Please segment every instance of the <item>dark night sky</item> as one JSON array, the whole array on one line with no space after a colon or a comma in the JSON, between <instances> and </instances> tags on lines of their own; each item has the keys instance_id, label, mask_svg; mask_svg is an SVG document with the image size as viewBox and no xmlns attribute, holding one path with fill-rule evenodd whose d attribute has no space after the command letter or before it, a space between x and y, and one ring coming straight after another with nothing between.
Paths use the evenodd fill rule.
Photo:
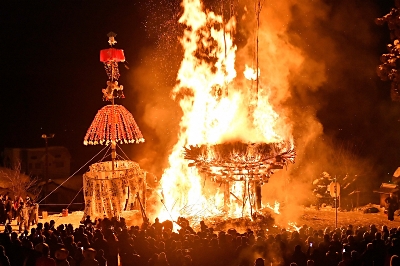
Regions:
<instances>
[{"instance_id":1,"label":"dark night sky","mask_svg":"<svg viewBox=\"0 0 400 266\"><path fill-rule=\"evenodd\" d=\"M158 17L148 14L157 10L155 1L56 1L46 4L24 4L20 1L1 5L0 14L1 51L0 55L2 84L0 149L7 147L39 147L45 145L40 136L44 133L55 133L55 138L51 140L50 145L63 145L70 149L73 160L72 170L75 170L92 157L101 147L87 147L83 145L83 137L95 114L105 104L102 100L101 90L105 85L107 78L102 65L99 61L99 50L107 48L107 33L113 31L117 33L117 48L123 48L131 70L120 67L121 73L120 83L125 85L125 99L122 103L132 112L148 142L158 140L142 120L143 112L136 103L143 101L139 88L131 80L134 69L141 68L143 51L150 47L156 49L157 36L146 33L146 20L152 17L161 21L166 14ZM400 163L400 121L399 104L391 102L389 88L391 84L379 80L375 73L375 69L389 39L388 27L374 25L374 18L388 13L394 2L388 0L350 0L332 1L324 0L330 8L328 19L318 25L319 31L331 36L336 45L342 44L344 48L338 47L339 54L333 60L327 60L327 77L326 88L308 95L318 111L317 115L324 128L324 133L335 140L355 142L362 144L361 156L370 159L382 176L393 172ZM301 32L300 23L292 25L291 30ZM133 153L134 159L142 156L136 147L127 149L136 149ZM349 10L350 3L364 7ZM339 26L335 27L334 19L342 21ZM357 25L362 20L362 26ZM319 45L313 42L311 46Z\"/></svg>"},{"instance_id":2,"label":"dark night sky","mask_svg":"<svg viewBox=\"0 0 400 266\"><path fill-rule=\"evenodd\" d=\"M8 39L1 43L1 62L8 62L2 65L2 76L5 81L3 100L1 106L2 133L0 139L0 147L37 147L45 145L40 134L47 133L55 133L55 138L50 141L50 145L64 145L70 149L73 157L80 163L90 159L97 147L84 147L83 140L85 133L98 109L105 105L101 98L101 91L107 79L103 66L99 61L99 50L108 47L106 34L112 30L118 33L117 39L123 46L128 62L132 65L141 64L137 52L145 43L142 11L134 1L120 6L114 4L110 1L96 2L66 1L46 4L10 4L1 10L1 34ZM127 74L122 67L121 71L122 77ZM126 97L134 97L126 90Z\"/></svg>"}]
</instances>

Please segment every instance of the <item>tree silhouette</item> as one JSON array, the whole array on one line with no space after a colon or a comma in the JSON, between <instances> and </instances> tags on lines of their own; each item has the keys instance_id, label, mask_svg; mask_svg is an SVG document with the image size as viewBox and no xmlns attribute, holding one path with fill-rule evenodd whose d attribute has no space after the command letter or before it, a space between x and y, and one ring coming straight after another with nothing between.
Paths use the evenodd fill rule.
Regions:
<instances>
[{"instance_id":1,"label":"tree silhouette","mask_svg":"<svg viewBox=\"0 0 400 266\"><path fill-rule=\"evenodd\" d=\"M0 170L0 177L4 182L3 186L11 191L14 196L24 198L28 196L35 202L38 198L42 189L39 186L39 180L37 177L31 178L28 176L21 173L21 164L18 160L12 168L8 168L5 170Z\"/></svg>"},{"instance_id":2,"label":"tree silhouette","mask_svg":"<svg viewBox=\"0 0 400 266\"><path fill-rule=\"evenodd\" d=\"M388 44L387 47L388 53L382 55L380 59L382 64L378 66L377 71L378 76L384 81L391 80L391 97L393 101L400 101L400 75L399 71L400 67L400 26L400 0L395 0L395 7L391 9L389 13L382 17L375 20L376 24L381 25L387 23L388 27L390 31L390 37L393 42L392 44Z\"/></svg>"}]
</instances>

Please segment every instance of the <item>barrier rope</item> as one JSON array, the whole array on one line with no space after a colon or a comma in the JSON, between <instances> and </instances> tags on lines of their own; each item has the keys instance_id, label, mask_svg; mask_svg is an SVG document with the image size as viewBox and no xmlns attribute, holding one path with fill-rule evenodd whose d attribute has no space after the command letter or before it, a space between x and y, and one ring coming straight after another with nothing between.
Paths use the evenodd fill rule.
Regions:
<instances>
[{"instance_id":1,"label":"barrier rope","mask_svg":"<svg viewBox=\"0 0 400 266\"><path fill-rule=\"evenodd\" d=\"M75 172L64 181L52 191L37 203L39 204L43 201L49 196L53 193L65 183L72 177L77 173L90 162L102 152L104 152L102 151L108 147L109 146L106 146L94 156L87 162L82 166Z\"/></svg>"},{"instance_id":2,"label":"barrier rope","mask_svg":"<svg viewBox=\"0 0 400 266\"><path fill-rule=\"evenodd\" d=\"M97 162L102 162L105 158L109 156L111 154L108 154L108 153L111 148L111 143L109 146L108 144L108 149L107 150L104 154L104 156Z\"/></svg>"},{"instance_id":3,"label":"barrier rope","mask_svg":"<svg viewBox=\"0 0 400 266\"><path fill-rule=\"evenodd\" d=\"M129 160L129 158L118 144L117 145L117 146L122 152L125 156L125 159ZM121 157L123 158L122 155Z\"/></svg>"},{"instance_id":4,"label":"barrier rope","mask_svg":"<svg viewBox=\"0 0 400 266\"><path fill-rule=\"evenodd\" d=\"M68 211L68 209L70 206L71 204L72 206L73 202L83 188L84 187L82 187L75 196L65 209ZM41 204L44 205L65 205L63 204ZM62 217L64 217L62 216L60 217L59 217L54 221L55 223L56 224L58 220ZM83 204L81 203L75 203L78 204ZM52 228L54 229L53 226Z\"/></svg>"},{"instance_id":5,"label":"barrier rope","mask_svg":"<svg viewBox=\"0 0 400 266\"><path fill-rule=\"evenodd\" d=\"M67 204L64 203L60 203L62 204L41 204L41 206L59 206L60 205L64 206ZM71 203L74 204L80 204L80 205L85 203L83 202L79 202L81 203Z\"/></svg>"},{"instance_id":6,"label":"barrier rope","mask_svg":"<svg viewBox=\"0 0 400 266\"><path fill-rule=\"evenodd\" d=\"M72 177L84 167L96 157L107 148L108 148L104 155L98 162L100 162L104 160L105 158L109 156L109 154L107 154L111 147L111 145L107 145L87 162L81 167L73 174L64 181L52 191L37 203L39 204L43 201L54 192L70 179ZM76 194L72 200L67 206L65 209L68 210L68 209L73 203L73 202L82 190L83 189L83 185L78 192ZM116 155L119 157L123 159L128 159L129 161L129 158L118 144L117 145L118 147L122 152L125 156L126 158L118 154ZM65 205L63 204L41 204L44 205ZM59 220L62 217L59 217L55 222ZM75 203L78 204L83 204L81 203Z\"/></svg>"},{"instance_id":7,"label":"barrier rope","mask_svg":"<svg viewBox=\"0 0 400 266\"><path fill-rule=\"evenodd\" d=\"M75 196L66 208L67 209L68 209L78 195L81 191L83 188L83 186L77 193Z\"/></svg>"}]
</instances>

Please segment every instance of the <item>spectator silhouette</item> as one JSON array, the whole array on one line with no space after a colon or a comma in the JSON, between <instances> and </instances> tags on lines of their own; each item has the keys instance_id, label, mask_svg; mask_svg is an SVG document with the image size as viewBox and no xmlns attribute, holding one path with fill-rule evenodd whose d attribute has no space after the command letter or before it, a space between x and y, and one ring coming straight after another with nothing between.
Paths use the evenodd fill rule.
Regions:
<instances>
[{"instance_id":1,"label":"spectator silhouette","mask_svg":"<svg viewBox=\"0 0 400 266\"><path fill-rule=\"evenodd\" d=\"M10 262L8 258L5 253L5 249L4 246L0 245L0 265L3 266L10 266Z\"/></svg>"},{"instance_id":2,"label":"spectator silhouette","mask_svg":"<svg viewBox=\"0 0 400 266\"><path fill-rule=\"evenodd\" d=\"M168 261L165 253L163 252L162 252L158 255L158 259L156 263L156 266L169 266L169 262Z\"/></svg>"},{"instance_id":3,"label":"spectator silhouette","mask_svg":"<svg viewBox=\"0 0 400 266\"><path fill-rule=\"evenodd\" d=\"M50 251L49 247L46 243L37 244L40 245L34 248L41 252L41 256L40 257L36 259L36 265L39 266L56 266L56 263L54 259L49 257L50 253Z\"/></svg>"},{"instance_id":4,"label":"spectator silhouette","mask_svg":"<svg viewBox=\"0 0 400 266\"><path fill-rule=\"evenodd\" d=\"M367 246L367 248L361 256L361 260L364 266L374 266L375 255L374 248L372 243L368 243Z\"/></svg>"},{"instance_id":5,"label":"spectator silhouette","mask_svg":"<svg viewBox=\"0 0 400 266\"><path fill-rule=\"evenodd\" d=\"M104 252L101 248L97 253L96 257L94 258L98 261L99 265L100 266L106 266L108 265L107 260L104 256Z\"/></svg>"},{"instance_id":6,"label":"spectator silhouette","mask_svg":"<svg viewBox=\"0 0 400 266\"><path fill-rule=\"evenodd\" d=\"M392 255L394 256L391 256L390 261L390 266L400 266L400 257L396 255Z\"/></svg>"},{"instance_id":7,"label":"spectator silhouette","mask_svg":"<svg viewBox=\"0 0 400 266\"><path fill-rule=\"evenodd\" d=\"M85 250L83 254L84 256L84 257L83 261L80 262L80 266L99 266L99 264L97 260L95 259L96 253L96 252L93 248L89 248Z\"/></svg>"},{"instance_id":8,"label":"spectator silhouette","mask_svg":"<svg viewBox=\"0 0 400 266\"><path fill-rule=\"evenodd\" d=\"M294 262L299 266L306 266L307 264L307 256L301 249L301 245L296 245L294 249L294 251L290 258L290 262Z\"/></svg>"},{"instance_id":9,"label":"spectator silhouette","mask_svg":"<svg viewBox=\"0 0 400 266\"><path fill-rule=\"evenodd\" d=\"M254 265L257 266L264 266L264 259L262 258L257 258L255 261Z\"/></svg>"}]
</instances>

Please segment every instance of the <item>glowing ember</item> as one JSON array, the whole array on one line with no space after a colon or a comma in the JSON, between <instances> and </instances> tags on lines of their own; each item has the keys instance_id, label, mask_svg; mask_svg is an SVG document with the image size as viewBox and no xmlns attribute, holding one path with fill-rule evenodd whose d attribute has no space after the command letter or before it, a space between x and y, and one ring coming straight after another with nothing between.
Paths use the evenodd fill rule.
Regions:
<instances>
[{"instance_id":1,"label":"glowing ember","mask_svg":"<svg viewBox=\"0 0 400 266\"><path fill-rule=\"evenodd\" d=\"M179 22L187 26L181 39L184 55L177 78L178 83L173 90L173 97L178 100L184 114L181 120L179 137L169 157L169 166L164 172L161 181L164 208L159 215L160 220L184 216L196 219L213 216L234 217L250 216L259 203L261 186L271 173L275 163L294 159L291 127L285 123L286 119L278 114L269 102L270 88L261 84L257 97L253 95L252 84L241 75L238 78L235 68L236 47L231 33L235 31L236 21L232 16L225 25L222 17L209 10L205 11L200 0L183 0L182 5L184 9ZM238 153L236 149L226 149L229 143L239 143L243 146ZM268 153L258 151L256 147L268 147ZM248 69L250 76L254 81L255 70ZM229 180L234 180L239 182L227 182L217 176L222 176ZM185 159L192 160L191 166ZM274 151L273 146L281 148ZM274 208L279 212L279 205ZM181 151L186 146L186 152ZM283 159L282 155L289 155Z\"/></svg>"},{"instance_id":2,"label":"glowing ember","mask_svg":"<svg viewBox=\"0 0 400 266\"><path fill-rule=\"evenodd\" d=\"M246 65L245 64L245 69L244 74L245 78L249 80L256 80L257 78L257 74L255 70L251 68ZM258 70L258 76L260 76L260 70Z\"/></svg>"},{"instance_id":3,"label":"glowing ember","mask_svg":"<svg viewBox=\"0 0 400 266\"><path fill-rule=\"evenodd\" d=\"M296 223L292 222L288 222L288 225L291 227L287 229L289 230L294 229L294 230L298 231L302 228L300 227L298 227Z\"/></svg>"},{"instance_id":4,"label":"glowing ember","mask_svg":"<svg viewBox=\"0 0 400 266\"><path fill-rule=\"evenodd\" d=\"M280 209L280 203L277 201L275 201L274 205L272 208L268 202L265 207L266 207L274 211L275 214L280 214L279 207Z\"/></svg>"}]
</instances>

